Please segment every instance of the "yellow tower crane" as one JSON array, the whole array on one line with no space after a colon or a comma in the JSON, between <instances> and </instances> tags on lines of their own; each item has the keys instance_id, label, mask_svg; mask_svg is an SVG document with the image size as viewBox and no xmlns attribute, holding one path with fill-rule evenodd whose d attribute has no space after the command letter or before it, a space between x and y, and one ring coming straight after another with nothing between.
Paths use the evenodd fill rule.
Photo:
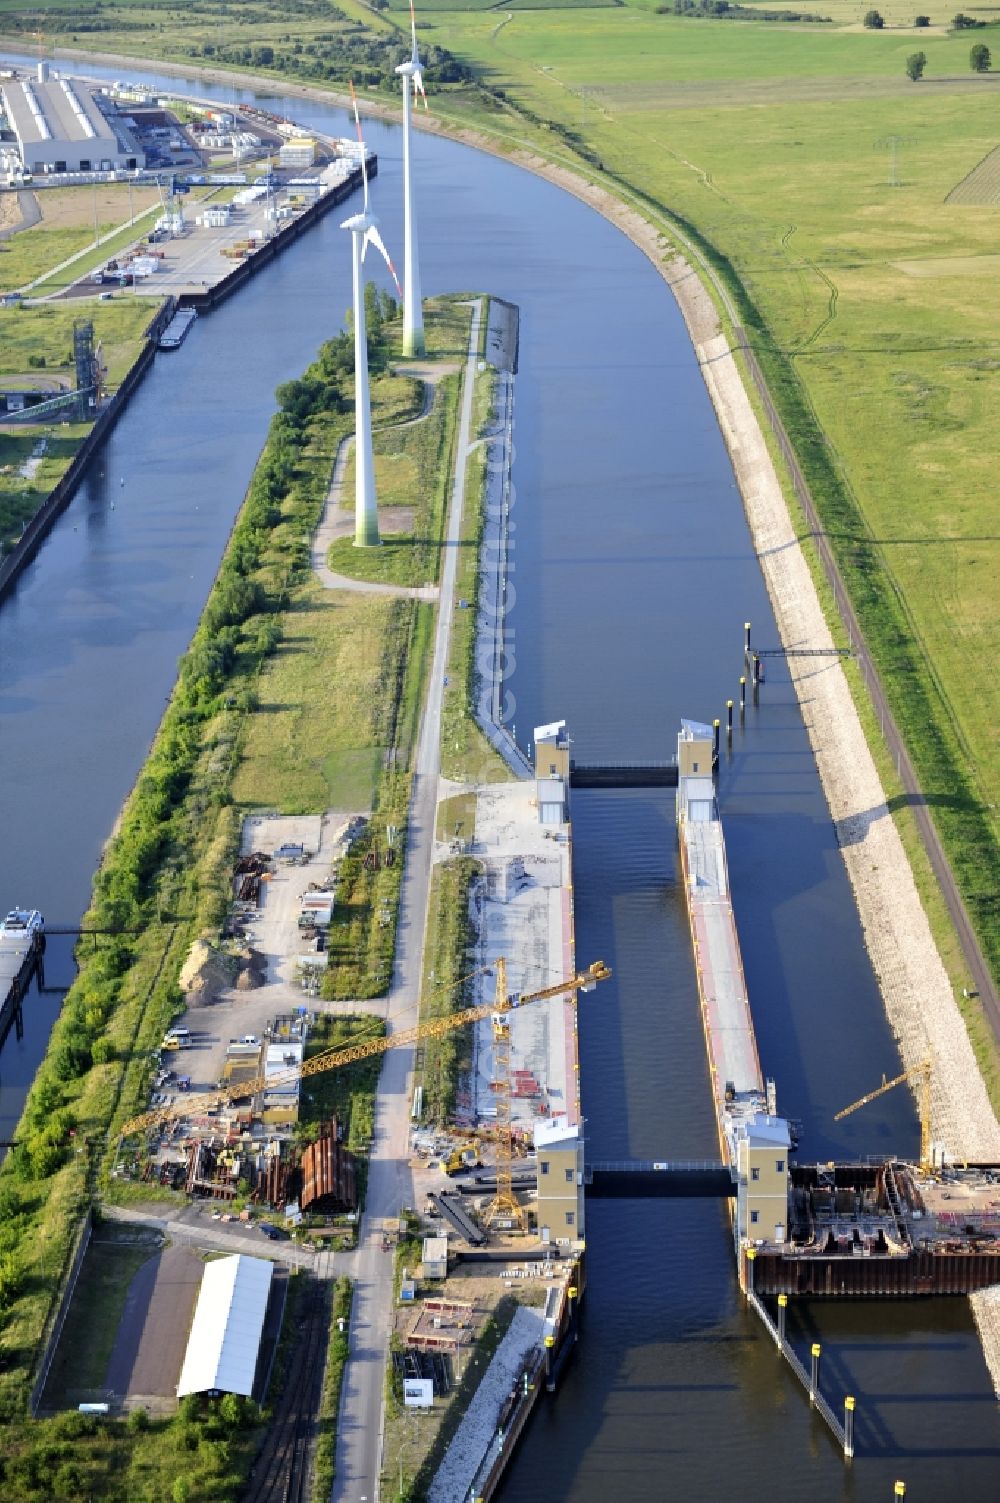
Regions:
<instances>
[{"instance_id":1,"label":"yellow tower crane","mask_svg":"<svg viewBox=\"0 0 1000 1503\"><path fill-rule=\"evenodd\" d=\"M454 1029L559 995L592 990L596 983L609 977L612 971L599 960L586 970L541 990L521 995L506 992L506 972L503 963L498 963L496 993L492 1003L470 1008L385 1036L368 1039L343 1048L324 1051L299 1065L268 1077L260 1075L235 1085L184 1097L134 1117L123 1125L120 1135L124 1138L179 1118L200 1116L224 1103L255 1096L266 1089L271 1089L429 1038L440 1036ZM510 1186L510 1143L508 1134L507 1182Z\"/></svg>"},{"instance_id":2,"label":"yellow tower crane","mask_svg":"<svg viewBox=\"0 0 1000 1503\"><path fill-rule=\"evenodd\" d=\"M838 1121L873 1101L898 1085L919 1077L918 1108L920 1123L920 1166L924 1171L930 1168L930 1095L932 1062L929 1056L918 1065L889 1080L884 1076L880 1086L835 1114L834 1120Z\"/></svg>"},{"instance_id":3,"label":"yellow tower crane","mask_svg":"<svg viewBox=\"0 0 1000 1503\"><path fill-rule=\"evenodd\" d=\"M524 1210L513 1191L512 1169L513 1149L510 1011L519 1006L571 992L590 992L598 982L611 976L610 969L602 962L594 963L587 972L543 990L521 996L507 992L506 960L501 958L496 961L496 999L505 998L508 1005L501 1007L495 1003L490 1013L494 1048L494 1077L492 1083L495 1094L497 1113L496 1138L496 1191L482 1215L487 1227L510 1221L523 1230L526 1224Z\"/></svg>"}]
</instances>

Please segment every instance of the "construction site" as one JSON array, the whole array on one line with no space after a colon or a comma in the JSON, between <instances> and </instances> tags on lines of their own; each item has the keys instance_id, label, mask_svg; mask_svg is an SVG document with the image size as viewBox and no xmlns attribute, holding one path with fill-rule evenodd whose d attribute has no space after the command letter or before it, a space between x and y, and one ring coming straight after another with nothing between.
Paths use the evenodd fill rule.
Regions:
<instances>
[{"instance_id":1,"label":"construction site","mask_svg":"<svg viewBox=\"0 0 1000 1503\"><path fill-rule=\"evenodd\" d=\"M315 1141L305 1142L300 1131L301 1076L308 1072L307 1051L318 1017L305 1006L323 950L334 906L338 865L365 823L361 817L347 816L334 823L321 818L280 821L249 820L233 875L230 910L219 945L197 944L181 975L186 1009L164 1036L152 1068L150 1110L143 1140L130 1138L115 1169L120 1177L159 1182L193 1195L230 1202L238 1198L286 1214L295 1221L353 1213L358 1207L354 1156L345 1145L345 1125L333 1117L315 1124Z\"/></svg>"}]
</instances>

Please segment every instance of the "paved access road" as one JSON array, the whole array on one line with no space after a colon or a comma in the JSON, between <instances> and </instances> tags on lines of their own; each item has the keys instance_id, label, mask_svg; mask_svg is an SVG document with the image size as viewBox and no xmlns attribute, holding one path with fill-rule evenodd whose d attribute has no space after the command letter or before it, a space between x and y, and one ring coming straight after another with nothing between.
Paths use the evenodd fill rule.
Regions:
<instances>
[{"instance_id":1,"label":"paved access road","mask_svg":"<svg viewBox=\"0 0 1000 1503\"><path fill-rule=\"evenodd\" d=\"M385 1371L393 1309L393 1257L382 1249L381 1228L384 1217L398 1216L401 1207L412 1204L412 1182L408 1167L409 1080L413 1064L412 1048L388 1051L379 1083L366 1206L353 1271L355 1286L351 1333L352 1349L345 1376L339 1422L334 1503L374 1503L379 1495ZM388 1033L416 1022L434 841L440 767L440 728L444 678L448 657L470 435L482 305L475 301L464 375L455 468L447 524L438 616L430 678L416 757L398 925L396 963L386 1016Z\"/></svg>"}]
</instances>

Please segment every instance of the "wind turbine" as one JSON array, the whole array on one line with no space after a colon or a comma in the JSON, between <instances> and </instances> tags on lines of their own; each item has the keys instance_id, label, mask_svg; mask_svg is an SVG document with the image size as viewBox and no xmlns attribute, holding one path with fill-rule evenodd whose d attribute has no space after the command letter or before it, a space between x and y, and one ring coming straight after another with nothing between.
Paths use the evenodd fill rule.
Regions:
<instances>
[{"instance_id":1,"label":"wind turbine","mask_svg":"<svg viewBox=\"0 0 1000 1503\"><path fill-rule=\"evenodd\" d=\"M409 59L396 67L396 73L401 76L404 108L403 142L404 146L404 306L403 352L407 356L421 356L425 351L419 271L417 260L417 239L411 175L411 128L412 100L419 92L426 110L427 102L417 44L413 0L410 0L412 51Z\"/></svg>"},{"instance_id":2,"label":"wind turbine","mask_svg":"<svg viewBox=\"0 0 1000 1503\"><path fill-rule=\"evenodd\" d=\"M363 210L342 223L341 228L351 231L353 239L353 312L355 351L355 394L356 416L355 452L356 470L356 516L355 547L379 546L380 542L376 497L372 440L363 264L369 244L374 244L385 260L399 293L399 284L393 264L378 229L378 221L370 211L365 149L356 100L352 83L351 93L360 151L363 185Z\"/></svg>"}]
</instances>

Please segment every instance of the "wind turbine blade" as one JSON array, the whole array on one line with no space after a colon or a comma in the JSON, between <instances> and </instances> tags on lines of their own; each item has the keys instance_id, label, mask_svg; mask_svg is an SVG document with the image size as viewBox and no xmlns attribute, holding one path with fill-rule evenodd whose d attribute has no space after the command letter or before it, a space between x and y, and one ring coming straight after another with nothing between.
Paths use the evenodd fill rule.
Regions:
<instances>
[{"instance_id":1,"label":"wind turbine blade","mask_svg":"<svg viewBox=\"0 0 1000 1503\"><path fill-rule=\"evenodd\" d=\"M428 110L428 103L422 77L422 72L418 69L413 75L413 79L414 93L415 97L419 96L423 101L424 109Z\"/></svg>"},{"instance_id":2,"label":"wind turbine blade","mask_svg":"<svg viewBox=\"0 0 1000 1503\"><path fill-rule=\"evenodd\" d=\"M411 25L412 53L412 59L415 64L418 60L415 18L415 12L413 0L410 0L409 9L410 9Z\"/></svg>"},{"instance_id":3,"label":"wind turbine blade","mask_svg":"<svg viewBox=\"0 0 1000 1503\"><path fill-rule=\"evenodd\" d=\"M367 212L368 206L368 185L365 146L360 121L356 96L352 78L349 82L352 103L361 156L361 166L363 181L363 201L364 211ZM364 255L364 247L362 253L362 260Z\"/></svg>"},{"instance_id":4,"label":"wind turbine blade","mask_svg":"<svg viewBox=\"0 0 1000 1503\"><path fill-rule=\"evenodd\" d=\"M374 244L383 257L392 276L398 296L402 297L402 292L396 271L387 249L376 226L372 225L366 233L362 250L362 259L369 243Z\"/></svg>"}]
</instances>

